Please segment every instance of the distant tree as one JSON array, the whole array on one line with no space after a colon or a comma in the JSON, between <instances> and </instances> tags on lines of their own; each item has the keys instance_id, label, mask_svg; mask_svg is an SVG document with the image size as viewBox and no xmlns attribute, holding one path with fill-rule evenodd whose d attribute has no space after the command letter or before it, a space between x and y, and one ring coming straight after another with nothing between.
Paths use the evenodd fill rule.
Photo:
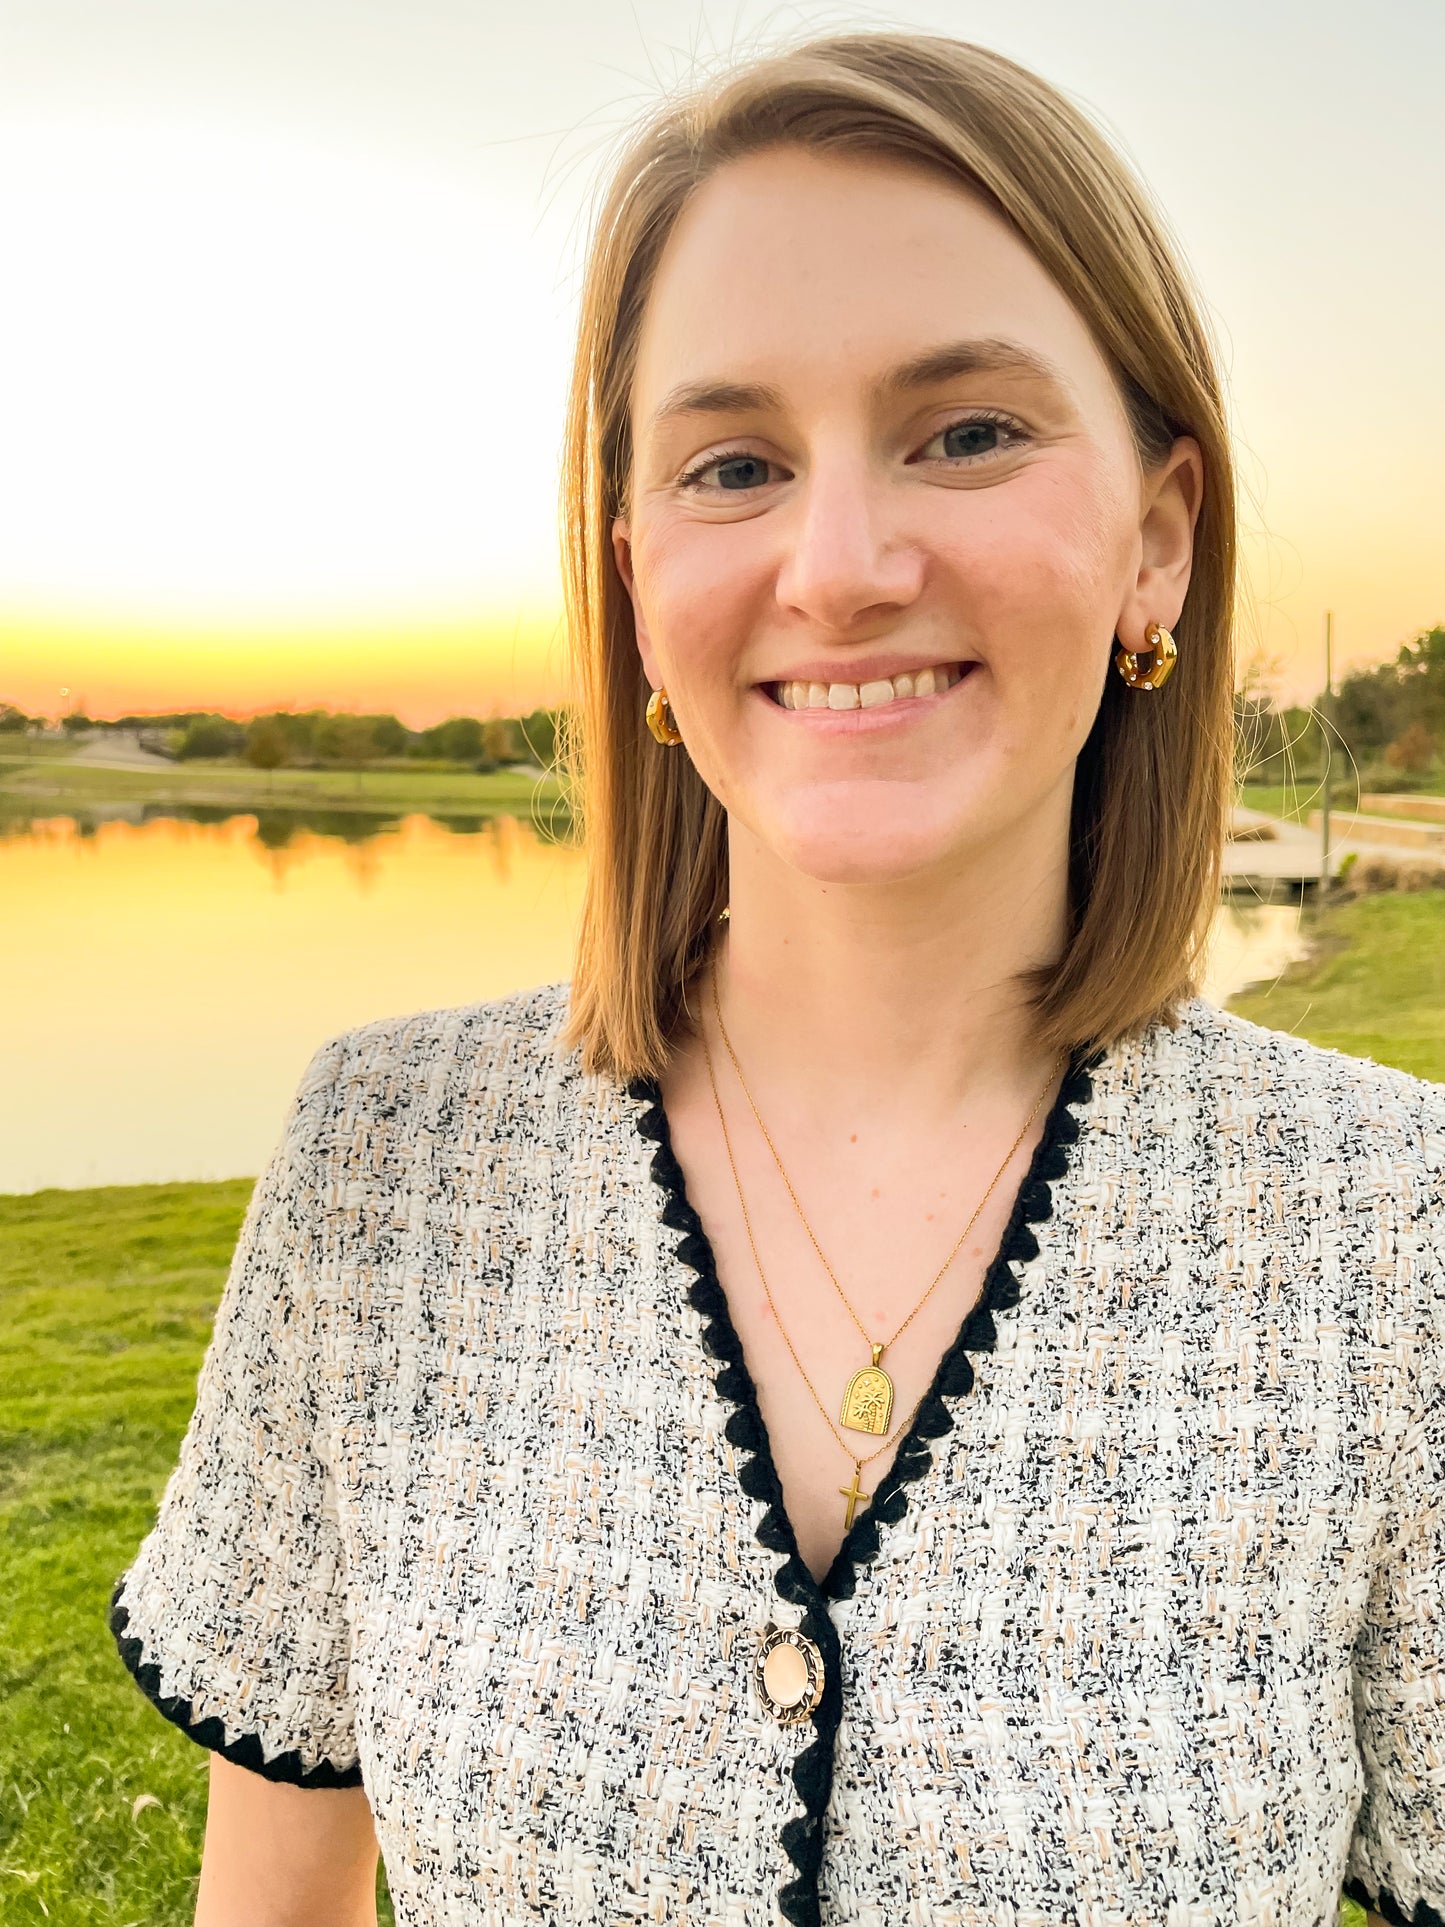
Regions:
<instances>
[{"instance_id":1,"label":"distant tree","mask_svg":"<svg viewBox=\"0 0 1445 1927\"><path fill-rule=\"evenodd\" d=\"M428 754L449 761L474 764L483 758L485 751L483 723L472 717L458 716L453 717L423 733L429 741Z\"/></svg>"},{"instance_id":2,"label":"distant tree","mask_svg":"<svg viewBox=\"0 0 1445 1927\"><path fill-rule=\"evenodd\" d=\"M1420 774L1430 769L1435 759L1436 749L1435 739L1422 722L1415 722L1385 748L1385 760L1393 767L1412 774Z\"/></svg>"},{"instance_id":3,"label":"distant tree","mask_svg":"<svg viewBox=\"0 0 1445 1927\"><path fill-rule=\"evenodd\" d=\"M289 761L291 748L289 734L282 719L276 715L254 717L246 729L244 752L246 761L253 767L271 772Z\"/></svg>"},{"instance_id":4,"label":"distant tree","mask_svg":"<svg viewBox=\"0 0 1445 1927\"><path fill-rule=\"evenodd\" d=\"M556 760L559 746L559 727L560 712L540 707L522 718L519 727L532 759L544 770L549 769Z\"/></svg>"},{"instance_id":5,"label":"distant tree","mask_svg":"<svg viewBox=\"0 0 1445 1927\"><path fill-rule=\"evenodd\" d=\"M366 715L362 720L369 724L379 755L386 757L397 757L406 754L412 739L412 732L393 715L389 714Z\"/></svg>"},{"instance_id":6,"label":"distant tree","mask_svg":"<svg viewBox=\"0 0 1445 1927\"><path fill-rule=\"evenodd\" d=\"M243 725L229 718L214 715L196 718L187 725L177 747L177 754L181 759L220 758L238 754L244 746L246 731Z\"/></svg>"},{"instance_id":7,"label":"distant tree","mask_svg":"<svg viewBox=\"0 0 1445 1927\"><path fill-rule=\"evenodd\" d=\"M1407 703L1391 664L1355 672L1343 678L1329 705L1332 721L1353 754L1360 760L1370 760L1407 725Z\"/></svg>"},{"instance_id":8,"label":"distant tree","mask_svg":"<svg viewBox=\"0 0 1445 1927\"><path fill-rule=\"evenodd\" d=\"M528 752L518 721L508 717L495 717L487 720L483 726L483 753L487 761L498 764L513 763L524 761Z\"/></svg>"},{"instance_id":9,"label":"distant tree","mask_svg":"<svg viewBox=\"0 0 1445 1927\"><path fill-rule=\"evenodd\" d=\"M29 726L30 719L23 710L8 702L0 702L0 733L24 733Z\"/></svg>"},{"instance_id":10,"label":"distant tree","mask_svg":"<svg viewBox=\"0 0 1445 1927\"><path fill-rule=\"evenodd\" d=\"M1437 736L1445 727L1445 627L1438 625L1401 646L1394 661L1355 671L1343 679L1332 703L1332 715L1350 750L1362 761L1369 760L1406 735L1416 722Z\"/></svg>"},{"instance_id":11,"label":"distant tree","mask_svg":"<svg viewBox=\"0 0 1445 1927\"><path fill-rule=\"evenodd\" d=\"M318 731L328 719L327 712L317 709L299 712L280 712L291 744L291 762L296 763L309 763L316 759L315 737Z\"/></svg>"},{"instance_id":12,"label":"distant tree","mask_svg":"<svg viewBox=\"0 0 1445 1927\"><path fill-rule=\"evenodd\" d=\"M76 710L64 717L62 725L67 734L76 735L87 732L94 727L90 718L80 710Z\"/></svg>"},{"instance_id":13,"label":"distant tree","mask_svg":"<svg viewBox=\"0 0 1445 1927\"><path fill-rule=\"evenodd\" d=\"M378 753L378 745L370 720L355 714L343 713L327 717L316 727L313 738L314 753L322 760L340 767L359 768L375 760Z\"/></svg>"},{"instance_id":14,"label":"distant tree","mask_svg":"<svg viewBox=\"0 0 1445 1927\"><path fill-rule=\"evenodd\" d=\"M1423 632L1401 649L1396 666L1397 672L1411 699L1412 720L1417 720L1436 733L1445 728L1445 626L1437 625L1428 631Z\"/></svg>"}]
</instances>

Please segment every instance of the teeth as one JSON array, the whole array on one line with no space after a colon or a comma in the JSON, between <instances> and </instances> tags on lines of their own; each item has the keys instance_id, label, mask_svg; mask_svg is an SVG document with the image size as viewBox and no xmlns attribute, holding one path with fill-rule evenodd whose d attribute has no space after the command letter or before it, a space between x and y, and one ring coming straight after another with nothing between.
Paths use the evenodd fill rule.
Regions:
<instances>
[{"instance_id":1,"label":"teeth","mask_svg":"<svg viewBox=\"0 0 1445 1927\"><path fill-rule=\"evenodd\" d=\"M860 684L789 681L774 685L778 703L788 709L825 708L835 710L878 707L899 699L921 698L944 692L960 679L963 672L959 665L940 664L912 672L904 672L891 679L876 679Z\"/></svg>"}]
</instances>

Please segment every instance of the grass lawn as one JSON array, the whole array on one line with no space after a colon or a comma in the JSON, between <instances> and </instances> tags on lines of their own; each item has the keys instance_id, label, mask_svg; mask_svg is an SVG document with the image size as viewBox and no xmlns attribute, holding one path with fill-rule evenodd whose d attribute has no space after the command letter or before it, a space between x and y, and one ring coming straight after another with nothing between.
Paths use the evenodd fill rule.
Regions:
<instances>
[{"instance_id":1,"label":"grass lawn","mask_svg":"<svg viewBox=\"0 0 1445 1927\"><path fill-rule=\"evenodd\" d=\"M1306 821L1310 812L1323 806L1323 785L1316 781L1303 781L1291 786L1245 784L1238 798L1245 807L1299 822ZM1332 789L1332 809L1351 813L1358 809L1363 786L1337 774ZM1422 795L1438 795L1445 792L1438 782L1415 792Z\"/></svg>"},{"instance_id":2,"label":"grass lawn","mask_svg":"<svg viewBox=\"0 0 1445 1927\"><path fill-rule=\"evenodd\" d=\"M1230 1000L1233 1011L1272 1028L1296 1032L1322 1045L1404 1068L1418 1076L1445 1084L1445 891L1388 892L1360 897L1310 915L1306 926L1314 951L1309 960L1288 970L1277 982L1247 990Z\"/></svg>"},{"instance_id":3,"label":"grass lawn","mask_svg":"<svg viewBox=\"0 0 1445 1927\"><path fill-rule=\"evenodd\" d=\"M149 1528L194 1401L197 1374L251 1185L232 1183L131 1187L0 1197L0 1658L0 1920L7 1927L191 1927L203 1834L209 1754L167 1723L147 1702L119 1661L105 1622L110 1590Z\"/></svg>"},{"instance_id":4,"label":"grass lawn","mask_svg":"<svg viewBox=\"0 0 1445 1927\"><path fill-rule=\"evenodd\" d=\"M267 772L229 761L158 762L154 768L110 769L54 757L36 758L0 749L0 803L58 813L107 803L188 804L248 811L316 807L402 813L437 811L457 814L526 813L530 809L551 810L566 794L557 780L504 769L493 773L401 760L361 769L285 769Z\"/></svg>"}]
</instances>

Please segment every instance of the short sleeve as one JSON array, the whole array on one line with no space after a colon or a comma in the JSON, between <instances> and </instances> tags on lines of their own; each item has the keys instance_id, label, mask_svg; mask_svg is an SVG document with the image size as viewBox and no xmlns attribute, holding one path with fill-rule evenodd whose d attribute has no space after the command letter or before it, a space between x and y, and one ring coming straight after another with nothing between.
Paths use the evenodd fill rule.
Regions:
<instances>
[{"instance_id":1,"label":"short sleeve","mask_svg":"<svg viewBox=\"0 0 1445 1927\"><path fill-rule=\"evenodd\" d=\"M198 1379L196 1404L151 1530L111 1596L110 1627L122 1660L157 1709L197 1743L273 1780L324 1788L361 1784L348 1677L350 1643L341 1541L318 1400L315 1289L325 1210L324 1139L344 1045L337 1039L316 1053L292 1104L280 1144L252 1195Z\"/></svg>"},{"instance_id":2,"label":"short sleeve","mask_svg":"<svg viewBox=\"0 0 1445 1927\"><path fill-rule=\"evenodd\" d=\"M1393 1463L1391 1515L1382 1533L1363 1626L1353 1652L1354 1723L1366 1783L1347 1860L1345 1894L1400 1927L1445 1927L1445 1369L1445 1189L1432 1181L1416 1248L1426 1267L1426 1353L1430 1361L1410 1425L1399 1441Z\"/></svg>"}]
</instances>

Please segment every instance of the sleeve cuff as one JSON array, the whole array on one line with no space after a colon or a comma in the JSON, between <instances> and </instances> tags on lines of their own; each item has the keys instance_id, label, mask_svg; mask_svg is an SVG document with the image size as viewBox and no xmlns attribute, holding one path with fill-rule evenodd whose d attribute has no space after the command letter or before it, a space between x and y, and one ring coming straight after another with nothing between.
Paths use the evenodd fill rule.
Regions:
<instances>
[{"instance_id":1,"label":"sleeve cuff","mask_svg":"<svg viewBox=\"0 0 1445 1927\"><path fill-rule=\"evenodd\" d=\"M1390 1923L1390 1927L1445 1927L1445 1916L1425 1900L1420 1901L1413 1914L1407 1913L1388 1891L1383 1888L1372 1894L1363 1881L1356 1877L1345 1880L1342 1889L1344 1896Z\"/></svg>"},{"instance_id":2,"label":"sleeve cuff","mask_svg":"<svg viewBox=\"0 0 1445 1927\"><path fill-rule=\"evenodd\" d=\"M315 1788L338 1788L362 1785L360 1762L342 1768L324 1760L308 1768L298 1751L283 1752L264 1759L259 1735L246 1734L228 1742L224 1722L217 1716L195 1719L190 1700L161 1694L159 1666L144 1662L142 1640L129 1634L129 1613L120 1600L124 1579L117 1581L111 1596L108 1624L120 1656L138 1686L163 1717L184 1732L189 1739L272 1782Z\"/></svg>"}]
</instances>

